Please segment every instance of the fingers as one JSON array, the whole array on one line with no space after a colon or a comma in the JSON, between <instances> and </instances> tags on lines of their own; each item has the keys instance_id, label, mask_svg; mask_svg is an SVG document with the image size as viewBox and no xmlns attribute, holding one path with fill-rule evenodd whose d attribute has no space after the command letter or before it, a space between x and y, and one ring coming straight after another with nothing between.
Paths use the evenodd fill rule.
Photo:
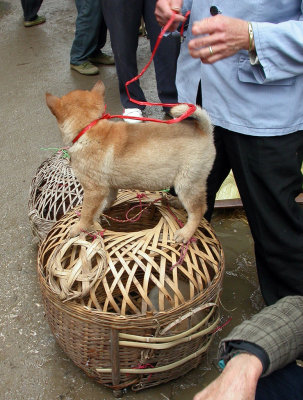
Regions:
<instances>
[{"instance_id":1,"label":"fingers","mask_svg":"<svg viewBox=\"0 0 303 400\"><path fill-rule=\"evenodd\" d=\"M206 18L202 20L193 22L192 31L193 35L211 34L212 33L219 29L217 21L217 19L221 17L222 16L216 16L214 17Z\"/></svg>"},{"instance_id":2,"label":"fingers","mask_svg":"<svg viewBox=\"0 0 303 400\"><path fill-rule=\"evenodd\" d=\"M172 31L176 30L176 29L180 23L181 22L183 22L185 18L180 14L183 0L157 0L155 11L155 15L158 23L162 26L164 26L169 20L174 12L175 12L175 19L174 23L170 26L169 30Z\"/></svg>"},{"instance_id":3,"label":"fingers","mask_svg":"<svg viewBox=\"0 0 303 400\"><path fill-rule=\"evenodd\" d=\"M233 55L242 49L247 49L249 41L248 34L247 21L220 15L204 19L193 23L192 32L195 37L189 42L188 46L190 55L195 58L200 58L203 63L213 63L222 59Z\"/></svg>"},{"instance_id":4,"label":"fingers","mask_svg":"<svg viewBox=\"0 0 303 400\"><path fill-rule=\"evenodd\" d=\"M210 36L204 36L206 37L191 40L188 45L189 50L189 54L194 58L200 58L202 62L206 64L210 64L215 62L226 57L227 56L227 52L226 48L224 44L220 42L219 36L215 35L211 39Z\"/></svg>"},{"instance_id":5,"label":"fingers","mask_svg":"<svg viewBox=\"0 0 303 400\"><path fill-rule=\"evenodd\" d=\"M220 46L223 42L224 44L224 34L223 34L219 32L211 35L201 36L191 40L190 41L188 45L190 52L194 53L199 50L206 47L211 46Z\"/></svg>"},{"instance_id":6,"label":"fingers","mask_svg":"<svg viewBox=\"0 0 303 400\"><path fill-rule=\"evenodd\" d=\"M224 31L222 28L222 16L216 16L214 17L206 18L200 21L196 21L193 25L192 30L193 35L198 36L198 37L191 40L188 45L190 55L194 58L200 58L202 62L206 64L210 64L215 62L225 57L225 47L224 42L225 36Z\"/></svg>"},{"instance_id":7,"label":"fingers","mask_svg":"<svg viewBox=\"0 0 303 400\"><path fill-rule=\"evenodd\" d=\"M195 58L200 58L203 63L206 64L212 64L226 57L224 52L217 46L210 46L203 49L204 50L199 50L199 52L197 52L193 55L190 51L190 55Z\"/></svg>"}]
</instances>

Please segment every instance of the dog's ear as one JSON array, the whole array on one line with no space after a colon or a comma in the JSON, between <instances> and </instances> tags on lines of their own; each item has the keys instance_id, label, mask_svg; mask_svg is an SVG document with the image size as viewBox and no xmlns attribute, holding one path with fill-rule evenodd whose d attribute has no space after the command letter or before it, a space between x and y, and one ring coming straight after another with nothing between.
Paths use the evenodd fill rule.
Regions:
<instances>
[{"instance_id":1,"label":"dog's ear","mask_svg":"<svg viewBox=\"0 0 303 400\"><path fill-rule=\"evenodd\" d=\"M95 91L98 92L103 98L105 91L105 87L102 81L100 79L99 82L98 80L94 86L91 91Z\"/></svg>"},{"instance_id":2,"label":"dog's ear","mask_svg":"<svg viewBox=\"0 0 303 400\"><path fill-rule=\"evenodd\" d=\"M51 93L46 93L46 101L47 105L54 116L58 117L58 114L60 106L60 98L50 94Z\"/></svg>"}]
</instances>

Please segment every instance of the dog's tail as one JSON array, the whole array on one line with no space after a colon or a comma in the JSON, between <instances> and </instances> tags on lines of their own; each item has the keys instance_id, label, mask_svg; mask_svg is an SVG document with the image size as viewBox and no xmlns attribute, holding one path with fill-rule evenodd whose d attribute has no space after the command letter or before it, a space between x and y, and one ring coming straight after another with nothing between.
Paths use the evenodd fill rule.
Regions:
<instances>
[{"instance_id":1,"label":"dog's tail","mask_svg":"<svg viewBox=\"0 0 303 400\"><path fill-rule=\"evenodd\" d=\"M199 106L196 106L196 110L194 112L190 117L195 118L198 122L201 130L202 130L209 135L213 135L213 126L211 122L210 118L207 112ZM176 118L182 115L188 110L189 106L186 104L180 104L176 106L175 106L170 110L171 114L174 118Z\"/></svg>"}]
</instances>

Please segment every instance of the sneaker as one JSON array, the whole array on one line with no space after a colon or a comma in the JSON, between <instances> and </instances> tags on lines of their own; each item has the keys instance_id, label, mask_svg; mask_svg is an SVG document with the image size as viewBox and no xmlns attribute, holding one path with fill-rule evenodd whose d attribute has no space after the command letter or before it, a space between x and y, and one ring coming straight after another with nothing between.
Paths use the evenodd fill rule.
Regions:
<instances>
[{"instance_id":1,"label":"sneaker","mask_svg":"<svg viewBox=\"0 0 303 400\"><path fill-rule=\"evenodd\" d=\"M24 21L24 27L30 27L44 23L46 20L47 19L43 16L40 16L36 15L38 16L33 20L29 21Z\"/></svg>"},{"instance_id":2,"label":"sneaker","mask_svg":"<svg viewBox=\"0 0 303 400\"><path fill-rule=\"evenodd\" d=\"M138 117L142 118L143 117L142 112L140 109L136 108L126 108L125 110L124 108L123 116ZM124 119L125 122L133 124L135 123L139 123L143 122L142 120L138 120L129 118Z\"/></svg>"},{"instance_id":3,"label":"sneaker","mask_svg":"<svg viewBox=\"0 0 303 400\"><path fill-rule=\"evenodd\" d=\"M89 61L86 61L79 65L70 64L70 68L84 75L95 75L99 74L99 69Z\"/></svg>"},{"instance_id":4,"label":"sneaker","mask_svg":"<svg viewBox=\"0 0 303 400\"><path fill-rule=\"evenodd\" d=\"M109 65L113 65L115 64L114 57L106 54L101 51L100 52L97 56L90 57L88 58L89 60L90 61L97 64Z\"/></svg>"}]
</instances>

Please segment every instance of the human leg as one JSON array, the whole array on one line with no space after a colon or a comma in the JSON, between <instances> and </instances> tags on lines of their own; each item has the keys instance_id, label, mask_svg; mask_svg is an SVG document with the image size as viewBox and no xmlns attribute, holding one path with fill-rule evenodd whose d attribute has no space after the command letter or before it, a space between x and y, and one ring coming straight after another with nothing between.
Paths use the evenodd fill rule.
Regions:
<instances>
[{"instance_id":1,"label":"human leg","mask_svg":"<svg viewBox=\"0 0 303 400\"><path fill-rule=\"evenodd\" d=\"M76 31L70 54L70 63L73 65L79 65L88 60L88 58L98 50L99 38L102 20L102 9L100 0L88 0L84 2L80 0L76 0L76 5L78 14L76 21Z\"/></svg>"},{"instance_id":2,"label":"human leg","mask_svg":"<svg viewBox=\"0 0 303 400\"><path fill-rule=\"evenodd\" d=\"M158 94L159 98L162 103L177 103L177 91L175 82L177 62L180 49L180 39L179 35L171 34L168 36L163 37L161 42L154 57L154 62ZM154 12L156 3L156 0L144 0L143 11L143 15L147 32L150 39L151 52L154 49L156 42L161 31L161 28L157 22ZM169 107L164 110L168 111Z\"/></svg>"},{"instance_id":3,"label":"human leg","mask_svg":"<svg viewBox=\"0 0 303 400\"><path fill-rule=\"evenodd\" d=\"M107 28L103 14L103 10L101 13L101 19L99 32L97 46L95 50L90 56L88 59L92 62L98 64L108 65L112 65L116 62L114 62L114 57L103 52L102 50L106 43L107 35Z\"/></svg>"},{"instance_id":4,"label":"human leg","mask_svg":"<svg viewBox=\"0 0 303 400\"><path fill-rule=\"evenodd\" d=\"M23 9L24 19L26 21L32 21L36 19L37 18L37 14L41 6L43 0L21 0L21 4Z\"/></svg>"},{"instance_id":5,"label":"human leg","mask_svg":"<svg viewBox=\"0 0 303 400\"><path fill-rule=\"evenodd\" d=\"M102 8L101 6L100 24L99 32L98 36L97 49L99 50L103 48L105 46L107 37L107 26L104 17ZM101 3L102 5L102 2Z\"/></svg>"},{"instance_id":6,"label":"human leg","mask_svg":"<svg viewBox=\"0 0 303 400\"><path fill-rule=\"evenodd\" d=\"M114 54L117 73L119 84L119 88L121 103L124 108L135 108L144 109L145 106L135 104L129 100L125 87L125 83L136 76L138 73L137 63L138 31L141 23L142 7L142 0L103 0L103 13L110 34L112 49ZM140 101L145 101L146 99L138 81L131 83L128 87L131 98Z\"/></svg>"},{"instance_id":7,"label":"human leg","mask_svg":"<svg viewBox=\"0 0 303 400\"><path fill-rule=\"evenodd\" d=\"M282 297L289 295L303 295L303 209L296 203L295 198L302 190L302 179L301 168L303 157L303 139L302 132L276 137L255 137L229 132L224 137L225 146L246 213L254 240L256 261L261 291L266 303L272 304Z\"/></svg>"},{"instance_id":8,"label":"human leg","mask_svg":"<svg viewBox=\"0 0 303 400\"><path fill-rule=\"evenodd\" d=\"M216 195L220 187L225 179L229 173L231 168L229 159L225 149L225 143L224 139L226 134L226 130L220 127L215 127L214 132L214 142L216 149L216 156L213 167L207 180L207 210L204 216L208 221L210 221L214 208L215 201Z\"/></svg>"}]
</instances>

